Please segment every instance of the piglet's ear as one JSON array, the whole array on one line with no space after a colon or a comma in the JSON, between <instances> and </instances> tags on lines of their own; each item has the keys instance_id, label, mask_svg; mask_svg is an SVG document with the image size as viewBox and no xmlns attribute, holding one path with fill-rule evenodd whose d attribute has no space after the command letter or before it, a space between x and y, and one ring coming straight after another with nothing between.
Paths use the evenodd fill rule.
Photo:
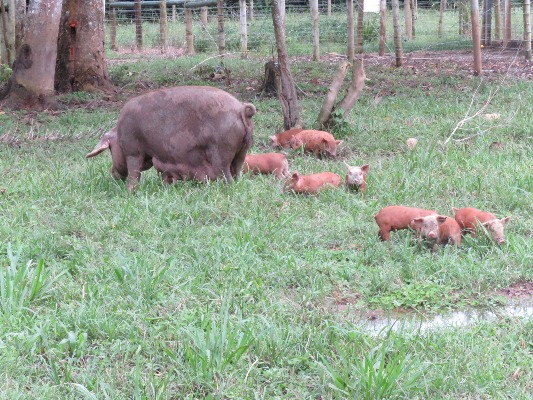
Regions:
<instances>
[{"instance_id":1,"label":"piglet's ear","mask_svg":"<svg viewBox=\"0 0 533 400\"><path fill-rule=\"evenodd\" d=\"M364 164L361 168L361 169L365 174L368 173L369 169L369 165L367 163L365 166Z\"/></svg>"},{"instance_id":2,"label":"piglet's ear","mask_svg":"<svg viewBox=\"0 0 533 400\"><path fill-rule=\"evenodd\" d=\"M420 228L424 221L424 218L422 217L417 217L419 218L414 218L410 223L411 228L412 228L416 230L420 229Z\"/></svg>"},{"instance_id":3,"label":"piglet's ear","mask_svg":"<svg viewBox=\"0 0 533 400\"><path fill-rule=\"evenodd\" d=\"M454 207L452 207L452 212L455 217L456 214L458 210L459 212L459 209Z\"/></svg>"},{"instance_id":4,"label":"piglet's ear","mask_svg":"<svg viewBox=\"0 0 533 400\"><path fill-rule=\"evenodd\" d=\"M300 179L300 175L298 171L294 171L291 178L295 181L298 181Z\"/></svg>"},{"instance_id":5,"label":"piglet's ear","mask_svg":"<svg viewBox=\"0 0 533 400\"><path fill-rule=\"evenodd\" d=\"M351 166L344 161L343 162L345 166L348 171L351 169Z\"/></svg>"},{"instance_id":6,"label":"piglet's ear","mask_svg":"<svg viewBox=\"0 0 533 400\"><path fill-rule=\"evenodd\" d=\"M335 141L337 145L337 146L343 143L343 140L337 140Z\"/></svg>"},{"instance_id":7,"label":"piglet's ear","mask_svg":"<svg viewBox=\"0 0 533 400\"><path fill-rule=\"evenodd\" d=\"M503 224L501 225L506 225L509 221L511 217L512 216L507 216L509 217L506 217L500 220L500 222Z\"/></svg>"},{"instance_id":8,"label":"piglet's ear","mask_svg":"<svg viewBox=\"0 0 533 400\"><path fill-rule=\"evenodd\" d=\"M447 218L446 216L438 215L436 218L438 224L441 225L445 223Z\"/></svg>"}]
</instances>

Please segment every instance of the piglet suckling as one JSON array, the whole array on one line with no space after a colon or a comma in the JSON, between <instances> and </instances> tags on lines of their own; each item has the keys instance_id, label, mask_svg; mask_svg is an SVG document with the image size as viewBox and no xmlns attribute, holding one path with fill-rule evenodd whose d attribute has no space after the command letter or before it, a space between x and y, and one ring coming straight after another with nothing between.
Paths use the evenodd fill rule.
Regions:
<instances>
[{"instance_id":1,"label":"piglet suckling","mask_svg":"<svg viewBox=\"0 0 533 400\"><path fill-rule=\"evenodd\" d=\"M490 235L492 240L497 244L501 244L505 242L504 227L510 220L510 216L500 219L496 218L494 214L489 212L485 212L475 208L469 207L459 209L454 207L452 208L455 219L463 231L470 233L473 238L479 225L483 226Z\"/></svg>"},{"instance_id":2,"label":"piglet suckling","mask_svg":"<svg viewBox=\"0 0 533 400\"><path fill-rule=\"evenodd\" d=\"M289 144L292 149L297 149L303 145L304 152L313 152L319 159L324 155L328 157L335 158L337 154L337 147L344 141L340 140L336 140L329 132L314 130L304 130L298 133L290 139Z\"/></svg>"},{"instance_id":3,"label":"piglet suckling","mask_svg":"<svg viewBox=\"0 0 533 400\"><path fill-rule=\"evenodd\" d=\"M437 214L436 211L403 206L398 206L388 206L381 209L374 217L379 228L378 234L380 239L383 241L389 240L391 231L395 231L399 230L408 229L410 223L414 218L427 216L428 215Z\"/></svg>"},{"instance_id":4,"label":"piglet suckling","mask_svg":"<svg viewBox=\"0 0 533 400\"><path fill-rule=\"evenodd\" d=\"M339 187L341 180L339 175L331 172L325 172L307 175L302 175L295 171L292 175L285 183L283 191L292 191L301 194L316 194L321 190L328 187Z\"/></svg>"},{"instance_id":5,"label":"piglet suckling","mask_svg":"<svg viewBox=\"0 0 533 400\"><path fill-rule=\"evenodd\" d=\"M293 128L289 130L282 132L272 136L270 136L271 142L271 146L273 147L277 147L288 148L290 140L297 134L303 131L303 129L298 127L299 128Z\"/></svg>"},{"instance_id":6,"label":"piglet suckling","mask_svg":"<svg viewBox=\"0 0 533 400\"><path fill-rule=\"evenodd\" d=\"M243 166L243 173L247 172L265 174L275 174L279 179L283 179L289 177L289 170L287 158L284 154L278 153L267 153L263 154L247 154Z\"/></svg>"},{"instance_id":7,"label":"piglet suckling","mask_svg":"<svg viewBox=\"0 0 533 400\"><path fill-rule=\"evenodd\" d=\"M368 173L369 169L369 165L367 164L360 166L351 166L345 162L344 162L347 172L345 180L346 187L349 189L363 192L366 188L366 177Z\"/></svg>"},{"instance_id":8,"label":"piglet suckling","mask_svg":"<svg viewBox=\"0 0 533 400\"><path fill-rule=\"evenodd\" d=\"M415 218L411 221L409 226L416 231L419 238L419 243L425 238L435 242L433 249L435 250L438 244L447 245L445 244L451 243L460 246L461 242L461 228L454 218L441 215L434 214L429 216Z\"/></svg>"}]
</instances>

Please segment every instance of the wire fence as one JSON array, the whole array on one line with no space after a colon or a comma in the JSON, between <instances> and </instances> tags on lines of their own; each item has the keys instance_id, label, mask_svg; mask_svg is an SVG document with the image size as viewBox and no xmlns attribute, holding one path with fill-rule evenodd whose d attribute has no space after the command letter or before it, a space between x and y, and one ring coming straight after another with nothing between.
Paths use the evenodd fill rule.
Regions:
<instances>
[{"instance_id":1,"label":"wire fence","mask_svg":"<svg viewBox=\"0 0 533 400\"><path fill-rule=\"evenodd\" d=\"M158 5L142 9L142 51L137 44L134 9L115 9L116 49L120 52L163 51L187 53L185 12L182 6L168 7L166 28L167 34L167 47L161 50L160 11ZM443 12L442 29L439 33L439 7L419 8L413 18L414 34L412 39L408 38L403 24L403 51L407 53L420 50L449 50L470 48L472 44L469 23L470 10L466 10L462 21L457 7L453 4ZM319 2L320 53L345 53L347 42L347 22L345 5L334 5L328 15L327 2ZM286 42L288 54L292 56L313 55L313 38L311 14L308 6L288 6L286 12ZM275 53L275 40L270 7L257 6L247 10L247 51L250 55L267 56ZM216 7L207 7L207 22L202 21L200 9L192 9L192 32L194 52L209 55L218 55L218 15ZM241 52L240 10L238 6L224 6L225 52ZM377 52L379 44L379 13L364 13L364 52ZM512 31L511 36L514 41L522 39L524 21L522 8L516 7L511 10ZM388 8L386 23L386 52L394 52L392 14ZM492 17L492 39L496 45L503 34L503 26L498 37L495 27L494 11ZM107 39L108 47L112 41L110 35L110 10L106 13ZM405 21L402 9L402 24Z\"/></svg>"}]
</instances>

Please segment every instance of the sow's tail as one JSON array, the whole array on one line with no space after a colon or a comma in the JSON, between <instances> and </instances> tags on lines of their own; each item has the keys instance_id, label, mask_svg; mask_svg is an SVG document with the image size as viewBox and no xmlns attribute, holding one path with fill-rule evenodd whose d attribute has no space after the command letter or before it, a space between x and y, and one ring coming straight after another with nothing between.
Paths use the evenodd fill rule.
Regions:
<instances>
[{"instance_id":1,"label":"sow's tail","mask_svg":"<svg viewBox=\"0 0 533 400\"><path fill-rule=\"evenodd\" d=\"M106 149L110 147L111 143L116 141L117 137L117 127L115 126L109 131L105 133L102 137L100 141L91 152L86 155L86 158L90 158L95 156L99 154Z\"/></svg>"},{"instance_id":2,"label":"sow's tail","mask_svg":"<svg viewBox=\"0 0 533 400\"><path fill-rule=\"evenodd\" d=\"M241 114L242 121L245 127L246 133L243 144L249 148L253 145L253 131L254 130L253 125L251 118L256 114L256 109L254 105L250 103L243 103L243 108Z\"/></svg>"}]
</instances>

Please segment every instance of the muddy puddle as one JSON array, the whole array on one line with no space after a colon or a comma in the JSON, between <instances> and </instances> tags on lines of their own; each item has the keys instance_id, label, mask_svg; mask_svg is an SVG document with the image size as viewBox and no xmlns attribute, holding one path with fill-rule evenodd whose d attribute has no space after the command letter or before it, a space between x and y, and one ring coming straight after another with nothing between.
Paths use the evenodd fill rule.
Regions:
<instances>
[{"instance_id":1,"label":"muddy puddle","mask_svg":"<svg viewBox=\"0 0 533 400\"><path fill-rule=\"evenodd\" d=\"M509 305L495 307L490 309L484 309L472 308L464 310L437 314L426 315L418 313L412 313L384 312L380 315L372 316L369 318L361 319L359 326L373 335L377 335L381 333L385 333L390 329L395 331L406 330L410 331L417 330L421 333L449 328L456 328L470 326L482 322L495 322L504 318L520 318L528 320L533 319L533 304L530 298L528 301L515 302Z\"/></svg>"}]
</instances>

